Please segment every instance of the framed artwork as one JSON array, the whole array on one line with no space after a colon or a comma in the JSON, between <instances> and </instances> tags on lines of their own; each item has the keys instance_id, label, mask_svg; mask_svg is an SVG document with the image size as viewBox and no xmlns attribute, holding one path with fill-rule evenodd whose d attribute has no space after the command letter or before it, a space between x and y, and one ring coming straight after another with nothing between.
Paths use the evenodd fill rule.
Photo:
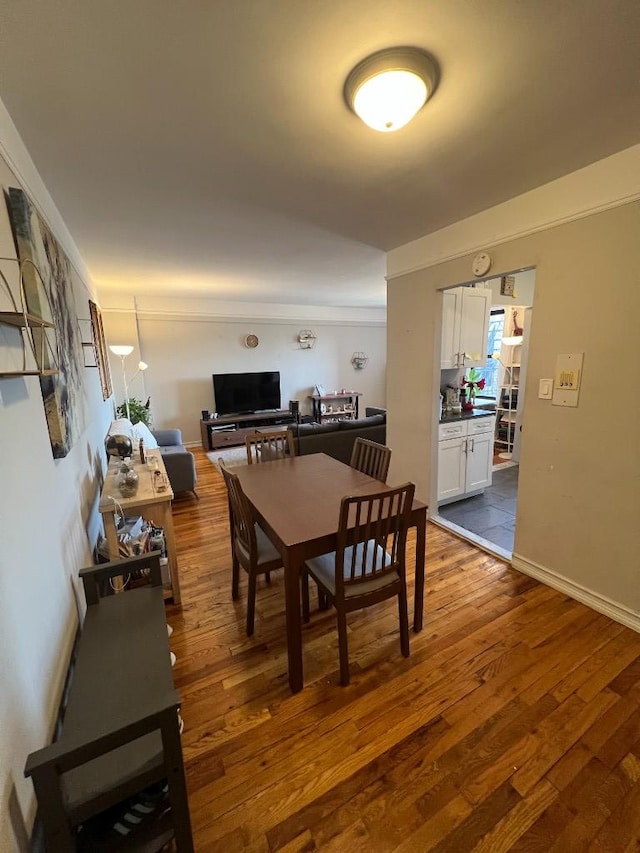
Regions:
<instances>
[{"instance_id":1,"label":"framed artwork","mask_svg":"<svg viewBox=\"0 0 640 853\"><path fill-rule=\"evenodd\" d=\"M103 398L103 400L107 400L111 396L113 392L107 350L104 334L101 314L96 303L89 299L89 306L93 340L95 351L96 362L98 367Z\"/></svg>"},{"instance_id":2,"label":"framed artwork","mask_svg":"<svg viewBox=\"0 0 640 853\"><path fill-rule=\"evenodd\" d=\"M53 323L57 339L58 357L58 371L52 375L40 375L39 379L53 457L57 459L65 457L84 429L88 418L86 393L84 382L84 360L77 315L76 292L80 292L84 285L49 227L22 189L11 187L6 190L5 195L18 257L21 263L23 287L28 311Z\"/></svg>"}]
</instances>

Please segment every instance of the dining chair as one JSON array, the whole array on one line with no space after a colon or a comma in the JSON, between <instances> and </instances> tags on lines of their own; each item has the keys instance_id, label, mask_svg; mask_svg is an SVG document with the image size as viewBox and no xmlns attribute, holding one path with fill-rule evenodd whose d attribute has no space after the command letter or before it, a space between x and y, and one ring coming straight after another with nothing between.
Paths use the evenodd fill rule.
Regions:
<instances>
[{"instance_id":1,"label":"dining chair","mask_svg":"<svg viewBox=\"0 0 640 853\"><path fill-rule=\"evenodd\" d=\"M364 438L359 437L355 439L350 464L350 466L383 482L386 482L391 456L391 449L386 446Z\"/></svg>"},{"instance_id":2,"label":"dining chair","mask_svg":"<svg viewBox=\"0 0 640 853\"><path fill-rule=\"evenodd\" d=\"M317 582L319 599L326 598L337 610L341 685L347 685L350 679L346 615L350 612L364 608L394 596L398 598L401 650L404 657L410 656L406 582L406 547L407 529L415 491L413 482L386 491L360 496L343 497L340 507L336 550L306 561L302 575L303 620L309 622L309 575Z\"/></svg>"},{"instance_id":3,"label":"dining chair","mask_svg":"<svg viewBox=\"0 0 640 853\"><path fill-rule=\"evenodd\" d=\"M229 514L232 560L232 598L236 601L239 597L239 571L240 565L248 574L248 591L246 629L247 636L252 636L254 632L256 589L256 580L259 575L265 575L269 583L269 572L283 566L282 560L278 552L264 532L253 520L250 505L243 491L238 478L224 463L223 459L219 458L218 463L226 485L229 503Z\"/></svg>"},{"instance_id":4,"label":"dining chair","mask_svg":"<svg viewBox=\"0 0 640 853\"><path fill-rule=\"evenodd\" d=\"M248 464L264 462L286 457L291 454L288 438L288 434L286 430L266 432L268 431L248 435L245 440Z\"/></svg>"}]
</instances>

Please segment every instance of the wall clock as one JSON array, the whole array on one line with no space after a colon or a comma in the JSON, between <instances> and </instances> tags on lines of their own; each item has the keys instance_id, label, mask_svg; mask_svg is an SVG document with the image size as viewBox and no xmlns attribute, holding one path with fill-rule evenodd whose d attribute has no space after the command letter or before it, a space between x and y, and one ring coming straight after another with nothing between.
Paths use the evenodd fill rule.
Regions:
<instances>
[{"instance_id":1,"label":"wall clock","mask_svg":"<svg viewBox=\"0 0 640 853\"><path fill-rule=\"evenodd\" d=\"M473 259L472 268L473 273L476 277L485 275L490 269L492 262L491 256L486 253L480 253Z\"/></svg>"},{"instance_id":2,"label":"wall clock","mask_svg":"<svg viewBox=\"0 0 640 853\"><path fill-rule=\"evenodd\" d=\"M259 343L259 338L254 334L249 334L244 338L245 345L249 348L256 348Z\"/></svg>"}]
</instances>

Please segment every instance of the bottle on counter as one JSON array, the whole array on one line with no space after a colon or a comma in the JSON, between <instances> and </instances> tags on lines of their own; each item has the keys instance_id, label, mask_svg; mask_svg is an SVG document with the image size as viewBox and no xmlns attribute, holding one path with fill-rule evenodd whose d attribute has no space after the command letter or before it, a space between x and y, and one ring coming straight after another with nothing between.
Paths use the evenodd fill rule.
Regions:
<instances>
[{"instance_id":1,"label":"bottle on counter","mask_svg":"<svg viewBox=\"0 0 640 853\"><path fill-rule=\"evenodd\" d=\"M144 446L144 442L142 438L140 438L139 443L139 449L140 461L143 465L144 464L146 459L145 454Z\"/></svg>"}]
</instances>

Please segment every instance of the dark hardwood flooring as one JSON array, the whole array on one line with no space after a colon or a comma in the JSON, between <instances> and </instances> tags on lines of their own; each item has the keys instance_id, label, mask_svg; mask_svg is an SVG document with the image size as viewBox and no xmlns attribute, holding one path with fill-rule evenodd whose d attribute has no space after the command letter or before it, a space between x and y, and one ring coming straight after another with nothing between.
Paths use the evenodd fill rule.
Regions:
<instances>
[{"instance_id":1,"label":"dark hardwood flooring","mask_svg":"<svg viewBox=\"0 0 640 853\"><path fill-rule=\"evenodd\" d=\"M218 470L197 450L199 503L187 497L174 501L174 513L182 580L183 608L168 607L185 730L182 738L197 853L292 851L456 851L628 851L640 849L640 635L525 576L434 525L428 525L425 629L411 636L411 658L401 657L395 603L391 601L349 617L352 684L347 689L338 685L338 654L334 612L314 612L304 631L305 688L295 696L288 691L282 571L273 573L271 586L259 581L255 636L244 636L246 576L242 576L240 601L232 602L226 493ZM411 571L410 608L413 601L413 575Z\"/></svg>"}]
</instances>

